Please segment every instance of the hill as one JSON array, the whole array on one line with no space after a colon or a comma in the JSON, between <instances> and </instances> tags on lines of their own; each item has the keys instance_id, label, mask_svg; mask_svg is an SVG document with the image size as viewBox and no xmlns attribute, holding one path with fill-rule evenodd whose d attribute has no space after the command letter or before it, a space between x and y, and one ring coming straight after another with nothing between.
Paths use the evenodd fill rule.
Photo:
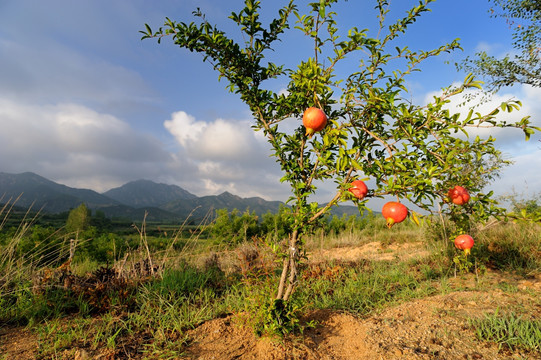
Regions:
<instances>
[{"instance_id":1,"label":"hill","mask_svg":"<svg viewBox=\"0 0 541 360\"><path fill-rule=\"evenodd\" d=\"M14 202L17 198L16 204L21 207L30 208L52 213L58 213L67 211L78 206L82 203L86 204L88 208L95 209L121 205L119 202L89 189L78 189L59 184L31 172L27 172L19 174L0 173L0 203Z\"/></svg>"},{"instance_id":2,"label":"hill","mask_svg":"<svg viewBox=\"0 0 541 360\"><path fill-rule=\"evenodd\" d=\"M124 184L123 186L114 188L102 194L121 203L135 208L150 207L158 207L172 201L187 200L192 200L198 197L176 185L159 184L148 180L137 180Z\"/></svg>"},{"instance_id":3,"label":"hill","mask_svg":"<svg viewBox=\"0 0 541 360\"><path fill-rule=\"evenodd\" d=\"M191 212L193 217L199 219L205 217L208 213L216 210L225 208L229 211L236 209L242 212L246 210L253 211L259 216L268 212L274 213L278 211L280 206L285 204L279 201L267 201L258 197L244 198L225 192L219 195L204 196L191 199L179 200L167 203L159 208L178 214L184 214L188 217Z\"/></svg>"}]
</instances>

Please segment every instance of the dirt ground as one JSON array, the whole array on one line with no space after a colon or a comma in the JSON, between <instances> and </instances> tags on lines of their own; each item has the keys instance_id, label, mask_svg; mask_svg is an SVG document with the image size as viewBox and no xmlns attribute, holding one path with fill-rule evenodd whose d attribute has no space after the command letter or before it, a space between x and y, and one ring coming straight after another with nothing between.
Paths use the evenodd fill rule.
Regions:
<instances>
[{"instance_id":1,"label":"dirt ground","mask_svg":"<svg viewBox=\"0 0 541 360\"><path fill-rule=\"evenodd\" d=\"M188 332L189 344L185 353L180 358L208 360L250 359L277 360L294 359L317 360L346 360L443 359L541 359L541 354L512 351L507 348L499 348L497 344L477 340L468 323L468 318L481 317L486 313L518 309L532 318L541 318L541 274L527 279L510 274L488 271L481 280L495 286L499 283L511 284L518 289L514 292L506 292L494 286L487 287L495 290L481 292L475 289L475 275L452 278L448 287L460 286L464 290L411 301L385 310L366 318L359 318L347 313L325 310L316 311L307 315L305 321L315 320L318 326L305 330L304 336L282 341L255 337L250 330L241 326L235 316L211 320ZM395 245L391 248L383 247L376 242L361 247L332 249L332 257L344 260L362 257L373 259L419 256L428 255L421 244L410 244ZM38 348L37 336L23 328L0 328L0 359L35 359ZM90 353L84 350L71 352L72 359L108 359L105 353ZM329 259L331 252L322 250L312 252L314 261Z\"/></svg>"},{"instance_id":2,"label":"dirt ground","mask_svg":"<svg viewBox=\"0 0 541 360\"><path fill-rule=\"evenodd\" d=\"M386 310L379 314L363 319L345 313L322 310L308 315L307 320L315 320L319 323L316 328L306 330L303 339L296 342L280 343L254 337L249 330L235 326L231 318L212 320L190 332L193 341L189 349L189 358L198 359L271 359L276 360L289 359L324 360L418 359L541 359L541 354L523 353L500 348L495 344L476 341L473 331L469 330L467 318L487 312L493 312L498 308L521 306L528 308L532 299L528 296L506 294L502 292L489 292L463 291L410 302ZM536 307L532 316L539 318L541 314L541 308Z\"/></svg>"}]
</instances>

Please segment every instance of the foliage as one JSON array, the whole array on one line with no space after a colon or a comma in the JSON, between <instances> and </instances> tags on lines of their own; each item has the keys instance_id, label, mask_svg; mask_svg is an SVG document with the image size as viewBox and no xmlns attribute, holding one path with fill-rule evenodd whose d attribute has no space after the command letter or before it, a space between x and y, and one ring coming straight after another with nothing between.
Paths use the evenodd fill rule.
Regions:
<instances>
[{"instance_id":1,"label":"foliage","mask_svg":"<svg viewBox=\"0 0 541 360\"><path fill-rule=\"evenodd\" d=\"M460 273L466 273L471 271L474 265L474 263L472 263L471 257L467 256L469 255L461 251L456 255L454 256L453 261L456 267Z\"/></svg>"},{"instance_id":2,"label":"foliage","mask_svg":"<svg viewBox=\"0 0 541 360\"><path fill-rule=\"evenodd\" d=\"M211 288L217 290L225 285L225 278L224 273L215 267L201 270L184 263L174 269L167 269L162 273L161 277L156 279L145 286L147 291L166 297L179 297L188 295L204 288Z\"/></svg>"},{"instance_id":3,"label":"foliage","mask_svg":"<svg viewBox=\"0 0 541 360\"><path fill-rule=\"evenodd\" d=\"M541 207L540 202L541 198L541 194L536 194L528 198L521 196L515 192L502 196L502 200L508 202L511 206L511 210L508 216L512 219L534 221L541 222Z\"/></svg>"},{"instance_id":4,"label":"foliage","mask_svg":"<svg viewBox=\"0 0 541 360\"><path fill-rule=\"evenodd\" d=\"M345 32L337 26L337 14L331 9L338 0L325 0L309 3L307 13L300 12L294 0L278 11L278 16L265 28L259 16L260 1L246 0L244 9L228 17L240 28L243 40L238 42L210 23L199 9L193 13L198 21L190 23L176 22L166 17L165 25L154 32L147 24L142 39L171 36L174 43L182 48L201 53L218 73L219 78L227 78L229 91L238 93L251 110L254 120L253 129L264 133L284 174L281 180L291 186L291 230L287 247L283 252L283 268L276 298L288 301L298 283L299 264L304 253L303 236L319 225L320 219L333 206L342 201L353 200L364 210L367 199L358 201L347 191L352 181L359 178L369 178L376 184L367 197L382 197L386 195L409 200L425 210L431 211L435 205L446 206L446 192L457 183L469 190L473 199L467 208L452 210L452 218L472 216L481 221L502 212L488 194L482 193L483 179L490 178L508 163L494 146L494 138L468 138L468 127L515 127L523 130L528 138L534 131L527 117L516 123L509 124L497 119L498 113L515 111L521 104L517 101L509 101L485 115L472 110L465 116L447 110L450 100L468 89L482 87L472 76L468 76L462 85L445 89L428 104L414 105L406 95L406 77L418 69L423 61L460 47L456 40L432 50L412 50L408 47L399 47L396 42L421 15L429 10L428 5L434 0L423 0L395 22L389 20L390 6L387 0L376 0L375 12L380 24L375 32L354 27ZM292 14L297 18L296 26L314 46L314 51L294 69L268 61L267 56L289 27L289 19ZM315 136L308 136L301 124L292 133L284 132L284 124L299 120L306 108L315 106L327 113L329 121L325 129ZM310 201L309 197L316 192L318 183L332 179L336 185L336 193L325 206ZM336 68L347 60L355 60L360 66L350 75L338 78ZM287 82L286 91L278 93L272 90L269 79L279 79Z\"/></svg>"},{"instance_id":5,"label":"foliage","mask_svg":"<svg viewBox=\"0 0 541 360\"><path fill-rule=\"evenodd\" d=\"M269 237L274 240L280 240L286 238L291 231L290 209L285 206L280 206L278 213L274 214L269 212L263 215L260 225L261 230L260 235Z\"/></svg>"},{"instance_id":6,"label":"foliage","mask_svg":"<svg viewBox=\"0 0 541 360\"><path fill-rule=\"evenodd\" d=\"M476 239L476 244L472 250L473 256L480 262L489 267L505 271L513 271L526 274L533 274L541 272L541 235L539 223L523 222L518 223L509 222L498 225L479 233Z\"/></svg>"},{"instance_id":7,"label":"foliage","mask_svg":"<svg viewBox=\"0 0 541 360\"><path fill-rule=\"evenodd\" d=\"M89 227L91 212L84 203L83 203L76 208L71 210L69 213L65 228L68 233L72 233L77 235L81 232L87 229L88 225Z\"/></svg>"},{"instance_id":8,"label":"foliage","mask_svg":"<svg viewBox=\"0 0 541 360\"><path fill-rule=\"evenodd\" d=\"M313 264L305 274L306 282L300 286L298 295L315 308L325 309L329 308L343 310L361 315L365 315L376 309L403 301L426 296L433 294L436 290L429 284L432 279L441 279L446 277L447 270L442 259L431 259L427 258L413 262L390 262L361 260L354 262L333 262L321 264Z\"/></svg>"},{"instance_id":9,"label":"foliage","mask_svg":"<svg viewBox=\"0 0 541 360\"><path fill-rule=\"evenodd\" d=\"M480 76L487 80L489 90L497 91L502 87L517 84L526 84L536 87L541 87L541 60L540 56L541 44L541 1L537 0L491 0L495 7L490 9L492 17L504 18L513 32L513 47L518 54L514 55L509 54L502 58L497 58L488 54L484 51L477 52L474 57L465 59L459 66Z\"/></svg>"},{"instance_id":10,"label":"foliage","mask_svg":"<svg viewBox=\"0 0 541 360\"><path fill-rule=\"evenodd\" d=\"M209 230L212 237L222 242L229 244L237 244L250 239L257 234L258 228L258 218L254 211L251 213L247 210L240 216L239 211L235 209L230 212L226 209L221 209L216 211L216 218Z\"/></svg>"}]
</instances>

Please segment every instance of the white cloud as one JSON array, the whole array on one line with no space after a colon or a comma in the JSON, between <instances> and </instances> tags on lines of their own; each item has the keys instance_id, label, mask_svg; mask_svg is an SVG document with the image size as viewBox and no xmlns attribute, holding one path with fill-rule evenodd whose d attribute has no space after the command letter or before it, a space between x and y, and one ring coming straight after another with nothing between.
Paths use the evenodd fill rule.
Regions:
<instances>
[{"instance_id":1,"label":"white cloud","mask_svg":"<svg viewBox=\"0 0 541 360\"><path fill-rule=\"evenodd\" d=\"M285 199L287 195L287 188L279 183L281 175L274 158L270 157L270 147L260 132L254 132L249 121L239 121L222 119L218 118L210 122L201 121L181 110L172 114L171 119L164 122L164 126L176 139L180 147L179 154L183 154L187 159L197 170L193 175L192 188L198 188L200 193L210 194L227 191L244 196L259 196L268 199Z\"/></svg>"},{"instance_id":2,"label":"white cloud","mask_svg":"<svg viewBox=\"0 0 541 360\"><path fill-rule=\"evenodd\" d=\"M0 98L0 157L1 171L14 173L32 171L52 179L64 179L68 184L98 183L97 178L106 180L99 187L91 186L95 189L103 190L115 175L119 180L129 178L130 174L139 173L145 168L151 171L156 171L166 166L171 159L170 155L163 150L161 142L151 136L137 132L125 122L111 115L99 113L84 106L72 104L46 105L42 106L19 103Z\"/></svg>"},{"instance_id":3,"label":"white cloud","mask_svg":"<svg viewBox=\"0 0 541 360\"><path fill-rule=\"evenodd\" d=\"M177 140L191 158L200 161L214 161L247 162L251 164L266 152L267 146L261 144L261 140L256 137L256 133L251 129L249 121L236 121L221 119L217 119L211 122L197 121L194 117L180 111L174 113L171 119L164 122L164 126Z\"/></svg>"},{"instance_id":4,"label":"white cloud","mask_svg":"<svg viewBox=\"0 0 541 360\"><path fill-rule=\"evenodd\" d=\"M202 132L208 125L204 122L197 122L194 117L182 111L179 111L172 114L172 119L164 122L164 127L174 136L181 146L186 147L191 143L198 140Z\"/></svg>"},{"instance_id":5,"label":"white cloud","mask_svg":"<svg viewBox=\"0 0 541 360\"><path fill-rule=\"evenodd\" d=\"M489 187L500 195L511 194L514 192L527 196L531 196L539 192L541 188L541 176L540 172L541 168L541 149L537 148L537 150L527 154L517 156L513 158L514 164L506 168L502 173L502 177Z\"/></svg>"},{"instance_id":6,"label":"white cloud","mask_svg":"<svg viewBox=\"0 0 541 360\"><path fill-rule=\"evenodd\" d=\"M495 52L493 51L498 50L502 48L502 45L500 44L488 43L489 42L480 41L475 48L475 51L478 52L485 52L489 54Z\"/></svg>"}]
</instances>

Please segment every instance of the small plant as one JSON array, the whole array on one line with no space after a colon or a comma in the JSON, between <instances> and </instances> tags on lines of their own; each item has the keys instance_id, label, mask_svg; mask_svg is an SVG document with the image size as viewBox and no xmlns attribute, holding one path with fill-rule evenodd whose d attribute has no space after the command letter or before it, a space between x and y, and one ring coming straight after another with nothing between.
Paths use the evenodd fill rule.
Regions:
<instances>
[{"instance_id":1,"label":"small plant","mask_svg":"<svg viewBox=\"0 0 541 360\"><path fill-rule=\"evenodd\" d=\"M453 262L460 273L466 273L470 272L474 264L468 256L464 253L460 253L456 255L455 255L453 259Z\"/></svg>"},{"instance_id":2,"label":"small plant","mask_svg":"<svg viewBox=\"0 0 541 360\"><path fill-rule=\"evenodd\" d=\"M264 335L282 337L286 335L304 331L304 327L301 321L302 310L307 306L302 304L299 298L293 297L291 301L285 302L280 299L274 299L267 294L272 290L274 278L268 278L268 277L257 282L245 283L246 298L244 315L246 323L253 328L256 335L260 336Z\"/></svg>"}]
</instances>

